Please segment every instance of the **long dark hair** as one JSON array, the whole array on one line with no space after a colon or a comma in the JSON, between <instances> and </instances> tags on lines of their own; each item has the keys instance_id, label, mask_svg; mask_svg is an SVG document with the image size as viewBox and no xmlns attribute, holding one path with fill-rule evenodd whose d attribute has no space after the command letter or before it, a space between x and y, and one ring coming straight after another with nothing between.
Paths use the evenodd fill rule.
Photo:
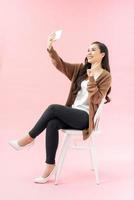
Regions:
<instances>
[{"instance_id":1,"label":"long dark hair","mask_svg":"<svg viewBox=\"0 0 134 200\"><path fill-rule=\"evenodd\" d=\"M87 69L90 69L91 67L91 63L88 63L88 61L86 57L84 61L84 66L79 72L78 77L77 75L76 85L76 89L75 91L77 95L77 93L81 88L81 82L86 79L87 75L88 77L87 73ZM109 60L108 49L105 44L104 44L100 42L96 41L91 44L97 44L99 48L101 53L104 52L105 54L105 55L102 60L101 64L103 69L108 70L106 71L110 72ZM111 101L111 100L108 96L108 95L111 91L111 87L110 87L107 93L105 98L107 101L106 100L105 104Z\"/></svg>"}]
</instances>

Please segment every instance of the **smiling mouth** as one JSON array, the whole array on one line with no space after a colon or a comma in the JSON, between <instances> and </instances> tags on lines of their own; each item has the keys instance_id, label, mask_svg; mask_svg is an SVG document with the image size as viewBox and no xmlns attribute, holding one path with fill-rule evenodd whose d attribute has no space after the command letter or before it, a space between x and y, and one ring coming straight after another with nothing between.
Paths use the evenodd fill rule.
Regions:
<instances>
[{"instance_id":1,"label":"smiling mouth","mask_svg":"<svg viewBox=\"0 0 134 200\"><path fill-rule=\"evenodd\" d=\"M94 57L92 56L87 56L88 59L92 59Z\"/></svg>"}]
</instances>

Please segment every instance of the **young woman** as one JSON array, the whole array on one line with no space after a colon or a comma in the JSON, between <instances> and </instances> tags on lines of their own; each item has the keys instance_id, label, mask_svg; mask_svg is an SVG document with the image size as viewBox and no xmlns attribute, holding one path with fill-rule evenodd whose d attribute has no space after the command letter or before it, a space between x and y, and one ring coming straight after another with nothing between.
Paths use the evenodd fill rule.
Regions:
<instances>
[{"instance_id":1,"label":"young woman","mask_svg":"<svg viewBox=\"0 0 134 200\"><path fill-rule=\"evenodd\" d=\"M46 155L45 168L43 174L39 177L35 178L34 183L43 183L47 182L54 171L56 166L55 161L56 151L57 151L59 135L58 130L61 129L75 129L82 130L83 136L83 140L87 139L90 135L94 127L93 119L99 105L102 99L105 98L106 102L104 103L110 102L110 98L108 96L111 90L111 77L109 64L108 51L107 47L102 43L98 42L94 42L89 46L87 55L83 63L73 64L65 62L61 59L53 47L53 44L55 40L55 32L49 36L48 41L48 46L47 50L49 54L53 64L56 68L67 76L71 83L70 91L65 105L53 104L49 105L48 107L41 116L33 128L29 132L28 134L17 140L13 140L9 142L12 147L17 150L23 149L30 144L32 144L36 137L41 134L44 129L46 129L45 139L46 143Z\"/></svg>"}]
</instances>

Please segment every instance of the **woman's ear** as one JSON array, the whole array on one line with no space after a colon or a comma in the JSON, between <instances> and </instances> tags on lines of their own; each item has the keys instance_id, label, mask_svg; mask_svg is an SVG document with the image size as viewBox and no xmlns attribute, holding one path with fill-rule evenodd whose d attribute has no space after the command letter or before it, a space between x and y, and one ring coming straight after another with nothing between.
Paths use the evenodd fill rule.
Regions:
<instances>
[{"instance_id":1,"label":"woman's ear","mask_svg":"<svg viewBox=\"0 0 134 200\"><path fill-rule=\"evenodd\" d=\"M102 52L102 58L105 56L105 52Z\"/></svg>"}]
</instances>

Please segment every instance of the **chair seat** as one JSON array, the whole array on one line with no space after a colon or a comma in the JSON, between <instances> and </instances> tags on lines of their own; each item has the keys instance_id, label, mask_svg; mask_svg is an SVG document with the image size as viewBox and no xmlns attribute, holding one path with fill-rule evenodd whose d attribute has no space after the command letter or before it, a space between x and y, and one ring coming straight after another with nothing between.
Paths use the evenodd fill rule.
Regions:
<instances>
[{"instance_id":1,"label":"chair seat","mask_svg":"<svg viewBox=\"0 0 134 200\"><path fill-rule=\"evenodd\" d=\"M72 129L61 129L62 131L68 134L74 135L75 134L80 134L81 133L82 135L82 130Z\"/></svg>"},{"instance_id":2,"label":"chair seat","mask_svg":"<svg viewBox=\"0 0 134 200\"><path fill-rule=\"evenodd\" d=\"M71 135L82 134L82 130L72 129L61 129L63 132ZM96 130L93 130L92 135L98 135L100 133L100 129Z\"/></svg>"}]
</instances>

